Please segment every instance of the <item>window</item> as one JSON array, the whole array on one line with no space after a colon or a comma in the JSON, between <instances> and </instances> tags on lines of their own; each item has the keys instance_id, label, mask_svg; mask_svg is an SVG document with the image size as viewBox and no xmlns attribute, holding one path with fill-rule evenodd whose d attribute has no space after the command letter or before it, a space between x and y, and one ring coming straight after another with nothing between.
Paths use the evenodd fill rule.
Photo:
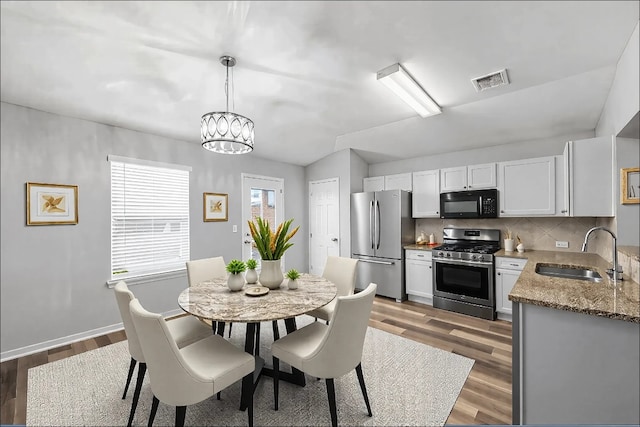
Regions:
<instances>
[{"instance_id":1,"label":"window","mask_svg":"<svg viewBox=\"0 0 640 427\"><path fill-rule=\"evenodd\" d=\"M126 280L185 269L185 262L190 259L189 221L189 173L191 168L179 165L166 164L114 156L109 156L111 167L111 281Z\"/></svg>"}]
</instances>

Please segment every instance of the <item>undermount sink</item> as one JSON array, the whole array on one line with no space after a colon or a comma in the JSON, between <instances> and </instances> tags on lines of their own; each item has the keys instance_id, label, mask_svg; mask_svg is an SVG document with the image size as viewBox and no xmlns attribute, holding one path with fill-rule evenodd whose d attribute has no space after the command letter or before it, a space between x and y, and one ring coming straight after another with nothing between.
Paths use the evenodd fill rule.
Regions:
<instances>
[{"instance_id":1,"label":"undermount sink","mask_svg":"<svg viewBox=\"0 0 640 427\"><path fill-rule=\"evenodd\" d=\"M554 277L589 281L596 282L602 282L602 276L596 271L588 267L573 265L547 264L548 263L537 263L536 265L535 272L542 275Z\"/></svg>"}]
</instances>

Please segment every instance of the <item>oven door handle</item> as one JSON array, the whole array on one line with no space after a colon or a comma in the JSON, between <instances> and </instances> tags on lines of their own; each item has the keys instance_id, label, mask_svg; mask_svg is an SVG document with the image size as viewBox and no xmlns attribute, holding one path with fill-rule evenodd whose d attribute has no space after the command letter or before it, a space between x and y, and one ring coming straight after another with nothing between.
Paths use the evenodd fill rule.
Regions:
<instances>
[{"instance_id":1,"label":"oven door handle","mask_svg":"<svg viewBox=\"0 0 640 427\"><path fill-rule=\"evenodd\" d=\"M493 262L487 262L469 261L450 259L433 259L434 266L436 263L451 264L455 265L476 266L493 266Z\"/></svg>"}]
</instances>

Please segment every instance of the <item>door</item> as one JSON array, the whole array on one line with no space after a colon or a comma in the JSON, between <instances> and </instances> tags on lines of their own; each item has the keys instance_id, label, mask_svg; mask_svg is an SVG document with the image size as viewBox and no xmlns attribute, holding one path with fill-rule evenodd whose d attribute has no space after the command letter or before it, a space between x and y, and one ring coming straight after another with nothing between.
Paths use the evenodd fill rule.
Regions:
<instances>
[{"instance_id":1,"label":"door","mask_svg":"<svg viewBox=\"0 0 640 427\"><path fill-rule=\"evenodd\" d=\"M374 192L365 192L363 193L353 193L351 196L351 238L352 254L357 255L367 255L374 256L373 231L373 222Z\"/></svg>"},{"instance_id":2,"label":"door","mask_svg":"<svg viewBox=\"0 0 640 427\"><path fill-rule=\"evenodd\" d=\"M375 192L374 217L374 223L375 231L374 236L375 256L383 258L389 258L398 259L402 258L402 254L401 215L401 194L400 190L390 190L392 191Z\"/></svg>"},{"instance_id":3,"label":"door","mask_svg":"<svg viewBox=\"0 0 640 427\"><path fill-rule=\"evenodd\" d=\"M270 177L246 174L242 173L242 224L243 260L247 260L251 258L255 259L260 263L261 258L259 253L255 247L248 228L248 221L253 221L256 217L261 217L269 222L271 228L275 231L276 227L282 222L284 217L283 188L284 179ZM284 269L284 256L281 264Z\"/></svg>"},{"instance_id":4,"label":"door","mask_svg":"<svg viewBox=\"0 0 640 427\"><path fill-rule=\"evenodd\" d=\"M328 180L315 181L309 182L309 273L322 276L326 263L327 256L340 256L339 192L339 178L333 178Z\"/></svg>"}]
</instances>

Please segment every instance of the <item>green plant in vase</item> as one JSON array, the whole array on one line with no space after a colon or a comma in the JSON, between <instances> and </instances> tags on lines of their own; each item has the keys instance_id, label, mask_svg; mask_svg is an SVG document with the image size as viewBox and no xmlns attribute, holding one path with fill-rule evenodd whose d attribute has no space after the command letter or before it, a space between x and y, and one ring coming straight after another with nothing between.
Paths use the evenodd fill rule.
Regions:
<instances>
[{"instance_id":1,"label":"green plant in vase","mask_svg":"<svg viewBox=\"0 0 640 427\"><path fill-rule=\"evenodd\" d=\"M286 277L289 279L288 286L289 289L296 289L298 288L298 284L297 280L300 276L300 274L297 270L293 269L291 269L286 273Z\"/></svg>"},{"instance_id":2,"label":"green plant in vase","mask_svg":"<svg viewBox=\"0 0 640 427\"><path fill-rule=\"evenodd\" d=\"M293 219L284 221L273 231L270 226L268 221L258 216L255 221L248 221L248 226L256 248L262 258L260 278L260 283L270 289L275 289L279 288L284 278L282 273L280 261L285 251L294 245L290 241L300 228L299 226L289 232Z\"/></svg>"},{"instance_id":3,"label":"green plant in vase","mask_svg":"<svg viewBox=\"0 0 640 427\"><path fill-rule=\"evenodd\" d=\"M256 271L255 270L257 266L257 261L254 259L250 259L246 261L246 263L247 271L245 277L247 283L249 284L253 284L257 283L258 279L258 276Z\"/></svg>"},{"instance_id":4,"label":"green plant in vase","mask_svg":"<svg viewBox=\"0 0 640 427\"><path fill-rule=\"evenodd\" d=\"M227 264L226 269L230 274L227 281L227 285L231 291L238 291L242 289L245 282L244 278L242 274L246 269L246 264L240 260L234 259Z\"/></svg>"}]
</instances>

